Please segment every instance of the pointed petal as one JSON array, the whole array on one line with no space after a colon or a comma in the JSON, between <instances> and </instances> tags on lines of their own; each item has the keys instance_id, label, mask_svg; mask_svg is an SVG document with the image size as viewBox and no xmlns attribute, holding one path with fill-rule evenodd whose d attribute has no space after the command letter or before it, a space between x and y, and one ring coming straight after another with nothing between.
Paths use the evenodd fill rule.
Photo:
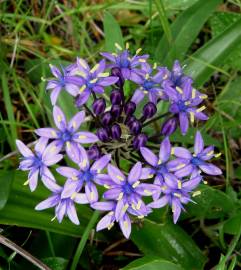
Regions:
<instances>
[{"instance_id":1,"label":"pointed petal","mask_svg":"<svg viewBox=\"0 0 241 270\"><path fill-rule=\"evenodd\" d=\"M148 203L148 207L155 208L161 208L168 204L168 197L166 196L164 196L159 199L149 204Z\"/></svg>"},{"instance_id":2,"label":"pointed petal","mask_svg":"<svg viewBox=\"0 0 241 270\"><path fill-rule=\"evenodd\" d=\"M196 133L195 140L194 149L194 153L197 155L201 152L203 151L204 145L203 139L200 132L198 130Z\"/></svg>"},{"instance_id":3,"label":"pointed petal","mask_svg":"<svg viewBox=\"0 0 241 270\"><path fill-rule=\"evenodd\" d=\"M170 141L168 137L166 137L162 142L160 146L159 156L159 160L163 163L164 161L164 163L170 158L171 152L171 146Z\"/></svg>"},{"instance_id":4,"label":"pointed petal","mask_svg":"<svg viewBox=\"0 0 241 270\"><path fill-rule=\"evenodd\" d=\"M109 164L107 168L108 169L108 173L110 177L115 183L120 184L122 183L120 182L124 182L126 178L125 177L123 173L116 167L110 164Z\"/></svg>"},{"instance_id":5,"label":"pointed petal","mask_svg":"<svg viewBox=\"0 0 241 270\"><path fill-rule=\"evenodd\" d=\"M96 229L98 231L102 230L110 226L111 224L114 220L113 215L108 214L104 216L98 223Z\"/></svg>"},{"instance_id":6,"label":"pointed petal","mask_svg":"<svg viewBox=\"0 0 241 270\"><path fill-rule=\"evenodd\" d=\"M128 177L128 181L131 185L132 184L139 180L142 172L142 166L141 162L137 162L132 168L129 173Z\"/></svg>"},{"instance_id":7,"label":"pointed petal","mask_svg":"<svg viewBox=\"0 0 241 270\"><path fill-rule=\"evenodd\" d=\"M100 172L100 171L104 169L110 161L111 159L111 154L107 154L101 157L101 158L94 162L92 166L91 165L91 170Z\"/></svg>"},{"instance_id":8,"label":"pointed petal","mask_svg":"<svg viewBox=\"0 0 241 270\"><path fill-rule=\"evenodd\" d=\"M185 135L187 132L189 125L189 120L186 112L180 112L179 115L179 119L180 127L182 135Z\"/></svg>"},{"instance_id":9,"label":"pointed petal","mask_svg":"<svg viewBox=\"0 0 241 270\"><path fill-rule=\"evenodd\" d=\"M58 137L58 131L56 129L52 128L38 128L40 129L36 129L35 132L38 136L49 138L53 139L57 139Z\"/></svg>"},{"instance_id":10,"label":"pointed petal","mask_svg":"<svg viewBox=\"0 0 241 270\"><path fill-rule=\"evenodd\" d=\"M180 178L190 175L195 168L196 167L191 164L189 164L187 165L181 169L176 171L175 174L178 178Z\"/></svg>"},{"instance_id":11,"label":"pointed petal","mask_svg":"<svg viewBox=\"0 0 241 270\"><path fill-rule=\"evenodd\" d=\"M180 204L177 200L173 200L172 203L173 219L174 224L176 224L179 217L181 213L181 208Z\"/></svg>"},{"instance_id":12,"label":"pointed petal","mask_svg":"<svg viewBox=\"0 0 241 270\"><path fill-rule=\"evenodd\" d=\"M53 116L56 127L60 130L63 131L66 129L67 125L65 116L63 112L58 106L54 106L53 111Z\"/></svg>"},{"instance_id":13,"label":"pointed petal","mask_svg":"<svg viewBox=\"0 0 241 270\"><path fill-rule=\"evenodd\" d=\"M38 183L38 179L39 171L37 168L37 170L33 171L30 172L29 182L29 186L32 193L36 188Z\"/></svg>"},{"instance_id":14,"label":"pointed petal","mask_svg":"<svg viewBox=\"0 0 241 270\"><path fill-rule=\"evenodd\" d=\"M154 170L151 168L142 168L141 175L140 174L140 179L148 179L152 178L154 174Z\"/></svg>"},{"instance_id":15,"label":"pointed petal","mask_svg":"<svg viewBox=\"0 0 241 270\"><path fill-rule=\"evenodd\" d=\"M77 176L78 178L79 172L79 171L73 168L68 167L64 166L60 166L62 167L58 167L56 170L58 173L66 177L72 179L70 178L74 178L74 180Z\"/></svg>"},{"instance_id":16,"label":"pointed petal","mask_svg":"<svg viewBox=\"0 0 241 270\"><path fill-rule=\"evenodd\" d=\"M74 199L73 199L76 203L81 204L88 204L89 202L87 197L85 193L77 193L74 197Z\"/></svg>"},{"instance_id":17,"label":"pointed petal","mask_svg":"<svg viewBox=\"0 0 241 270\"><path fill-rule=\"evenodd\" d=\"M115 203L111 201L109 202L96 202L91 204L91 207L97 210L104 211L110 211L114 209L115 205Z\"/></svg>"},{"instance_id":18,"label":"pointed petal","mask_svg":"<svg viewBox=\"0 0 241 270\"><path fill-rule=\"evenodd\" d=\"M69 201L68 205L67 206L67 214L69 218L74 224L79 225L80 223L77 215L75 206L74 206L73 202Z\"/></svg>"},{"instance_id":19,"label":"pointed petal","mask_svg":"<svg viewBox=\"0 0 241 270\"><path fill-rule=\"evenodd\" d=\"M83 111L81 111L76 114L74 116L69 122L68 125L68 130L77 131L83 122L85 118L85 112Z\"/></svg>"},{"instance_id":20,"label":"pointed petal","mask_svg":"<svg viewBox=\"0 0 241 270\"><path fill-rule=\"evenodd\" d=\"M61 86L58 86L54 88L51 92L50 97L52 105L55 105L58 97L60 93L62 88Z\"/></svg>"},{"instance_id":21,"label":"pointed petal","mask_svg":"<svg viewBox=\"0 0 241 270\"><path fill-rule=\"evenodd\" d=\"M131 222L129 216L126 214L119 222L121 230L122 230L123 234L125 237L126 238L128 239L130 235L131 231Z\"/></svg>"},{"instance_id":22,"label":"pointed petal","mask_svg":"<svg viewBox=\"0 0 241 270\"><path fill-rule=\"evenodd\" d=\"M30 149L22 142L20 140L16 140L16 145L20 153L25 157L33 157L34 155Z\"/></svg>"},{"instance_id":23,"label":"pointed petal","mask_svg":"<svg viewBox=\"0 0 241 270\"><path fill-rule=\"evenodd\" d=\"M51 208L57 205L59 197L58 195L54 195L41 202L35 207L35 210L39 211L42 210L49 208Z\"/></svg>"},{"instance_id":24,"label":"pointed petal","mask_svg":"<svg viewBox=\"0 0 241 270\"><path fill-rule=\"evenodd\" d=\"M48 138L44 137L40 137L37 142L34 148L36 153L40 153L38 154L42 155L46 147L48 142Z\"/></svg>"},{"instance_id":25,"label":"pointed petal","mask_svg":"<svg viewBox=\"0 0 241 270\"><path fill-rule=\"evenodd\" d=\"M218 167L214 165L209 163L205 163L204 165L200 165L199 168L204 172L209 175L221 175L222 173L222 172Z\"/></svg>"},{"instance_id":26,"label":"pointed petal","mask_svg":"<svg viewBox=\"0 0 241 270\"><path fill-rule=\"evenodd\" d=\"M74 141L82 144L89 143L94 143L98 141L99 141L98 137L94 134L91 132L82 131L82 132L75 133L74 138L73 136Z\"/></svg>"},{"instance_id":27,"label":"pointed petal","mask_svg":"<svg viewBox=\"0 0 241 270\"><path fill-rule=\"evenodd\" d=\"M155 167L156 165L157 167L158 161L158 160L156 156L152 151L145 147L141 147L140 150L143 157L146 161L146 162Z\"/></svg>"},{"instance_id":28,"label":"pointed petal","mask_svg":"<svg viewBox=\"0 0 241 270\"><path fill-rule=\"evenodd\" d=\"M60 201L59 205L56 207L55 211L58 222L61 223L63 219L63 218L66 213L67 202L65 201Z\"/></svg>"},{"instance_id":29,"label":"pointed petal","mask_svg":"<svg viewBox=\"0 0 241 270\"><path fill-rule=\"evenodd\" d=\"M93 203L97 201L98 201L98 192L96 187L95 184L94 184L90 182L86 184L85 188L85 192L88 199L89 203Z\"/></svg>"},{"instance_id":30,"label":"pointed petal","mask_svg":"<svg viewBox=\"0 0 241 270\"><path fill-rule=\"evenodd\" d=\"M117 188L112 188L108 190L105 193L104 191L103 197L104 199L111 200L117 200L117 199L122 191L122 190L119 186L118 188L116 187Z\"/></svg>"},{"instance_id":31,"label":"pointed petal","mask_svg":"<svg viewBox=\"0 0 241 270\"><path fill-rule=\"evenodd\" d=\"M131 99L131 101L135 103L136 104L140 103L143 99L145 95L143 91L138 89L134 92L134 94Z\"/></svg>"},{"instance_id":32,"label":"pointed petal","mask_svg":"<svg viewBox=\"0 0 241 270\"><path fill-rule=\"evenodd\" d=\"M81 189L82 185L80 181L75 181L68 179L65 183L63 189L62 194L61 192L61 197L62 199L69 198L76 192L77 192Z\"/></svg>"},{"instance_id":33,"label":"pointed petal","mask_svg":"<svg viewBox=\"0 0 241 270\"><path fill-rule=\"evenodd\" d=\"M189 159L189 161L192 157L191 153L190 152L190 151L183 147L175 147L173 148L174 154L175 156L180 158Z\"/></svg>"}]
</instances>

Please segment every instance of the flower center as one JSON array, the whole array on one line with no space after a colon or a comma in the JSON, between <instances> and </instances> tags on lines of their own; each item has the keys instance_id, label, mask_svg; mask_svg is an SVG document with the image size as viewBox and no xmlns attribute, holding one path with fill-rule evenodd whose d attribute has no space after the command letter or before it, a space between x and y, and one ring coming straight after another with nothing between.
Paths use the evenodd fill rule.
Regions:
<instances>
[{"instance_id":1,"label":"flower center","mask_svg":"<svg viewBox=\"0 0 241 270\"><path fill-rule=\"evenodd\" d=\"M128 59L124 58L120 58L120 64L121 68L128 68L130 64L130 61Z\"/></svg>"},{"instance_id":2,"label":"flower center","mask_svg":"<svg viewBox=\"0 0 241 270\"><path fill-rule=\"evenodd\" d=\"M31 165L38 168L41 167L42 163L41 157L37 156L36 155L33 159L33 164Z\"/></svg>"},{"instance_id":3,"label":"flower center","mask_svg":"<svg viewBox=\"0 0 241 270\"><path fill-rule=\"evenodd\" d=\"M81 179L82 178L84 182L90 182L93 178L93 174L88 170L82 173L84 174L81 175Z\"/></svg>"},{"instance_id":4,"label":"flower center","mask_svg":"<svg viewBox=\"0 0 241 270\"><path fill-rule=\"evenodd\" d=\"M129 195L133 193L134 191L133 187L128 183L127 183L123 186L123 190L124 194Z\"/></svg>"},{"instance_id":5,"label":"flower center","mask_svg":"<svg viewBox=\"0 0 241 270\"><path fill-rule=\"evenodd\" d=\"M161 164L157 166L156 171L157 169L157 174L164 174L168 172L168 171L165 164Z\"/></svg>"},{"instance_id":6,"label":"flower center","mask_svg":"<svg viewBox=\"0 0 241 270\"><path fill-rule=\"evenodd\" d=\"M66 142L71 140L72 138L72 134L67 130L66 130L62 133L62 137L61 135L63 141Z\"/></svg>"},{"instance_id":7,"label":"flower center","mask_svg":"<svg viewBox=\"0 0 241 270\"><path fill-rule=\"evenodd\" d=\"M197 157L192 157L191 162L192 164L198 166L203 164L203 161Z\"/></svg>"},{"instance_id":8,"label":"flower center","mask_svg":"<svg viewBox=\"0 0 241 270\"><path fill-rule=\"evenodd\" d=\"M154 82L147 80L145 80L143 84L143 88L145 88L147 90L151 89L153 87L154 83Z\"/></svg>"},{"instance_id":9,"label":"flower center","mask_svg":"<svg viewBox=\"0 0 241 270\"><path fill-rule=\"evenodd\" d=\"M186 111L187 107L185 104L185 101L178 101L177 105L179 110L179 111L184 112Z\"/></svg>"}]
</instances>

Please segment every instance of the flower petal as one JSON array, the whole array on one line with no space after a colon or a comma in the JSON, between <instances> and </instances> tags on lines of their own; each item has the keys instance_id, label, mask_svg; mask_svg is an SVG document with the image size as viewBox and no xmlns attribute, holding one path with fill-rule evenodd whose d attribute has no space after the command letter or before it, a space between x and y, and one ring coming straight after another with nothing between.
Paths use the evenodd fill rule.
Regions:
<instances>
[{"instance_id":1,"label":"flower petal","mask_svg":"<svg viewBox=\"0 0 241 270\"><path fill-rule=\"evenodd\" d=\"M29 178L29 186L32 193L36 188L38 183L38 180L39 170L37 169L38 170L30 171Z\"/></svg>"},{"instance_id":2,"label":"flower petal","mask_svg":"<svg viewBox=\"0 0 241 270\"><path fill-rule=\"evenodd\" d=\"M49 138L53 139L57 139L58 137L58 131L56 129L52 128L38 128L40 129L36 129L35 132L38 136Z\"/></svg>"},{"instance_id":3,"label":"flower petal","mask_svg":"<svg viewBox=\"0 0 241 270\"><path fill-rule=\"evenodd\" d=\"M25 157L34 157L34 155L30 149L21 141L20 140L16 140L16 145L20 153Z\"/></svg>"},{"instance_id":4,"label":"flower petal","mask_svg":"<svg viewBox=\"0 0 241 270\"><path fill-rule=\"evenodd\" d=\"M168 201L169 201L167 196L164 196L159 199L149 204L148 203L148 207L155 208L161 208L165 206L167 203L168 205Z\"/></svg>"},{"instance_id":5,"label":"flower petal","mask_svg":"<svg viewBox=\"0 0 241 270\"><path fill-rule=\"evenodd\" d=\"M89 202L89 203L93 203L97 201L98 201L98 192L96 187L95 184L94 184L90 182L88 183L87 183L85 187L85 191L87 198Z\"/></svg>"},{"instance_id":6,"label":"flower petal","mask_svg":"<svg viewBox=\"0 0 241 270\"><path fill-rule=\"evenodd\" d=\"M180 127L182 135L185 135L187 132L189 125L189 120L186 112L180 112L179 115L179 119Z\"/></svg>"},{"instance_id":7,"label":"flower petal","mask_svg":"<svg viewBox=\"0 0 241 270\"><path fill-rule=\"evenodd\" d=\"M91 170L96 171L98 171L98 173L105 168L110 161L111 159L111 154L107 154L103 156L99 159L95 161L91 167Z\"/></svg>"},{"instance_id":8,"label":"flower petal","mask_svg":"<svg viewBox=\"0 0 241 270\"><path fill-rule=\"evenodd\" d=\"M175 177L176 175L179 179L180 178L190 175L195 168L196 167L191 164L189 164L187 165L181 169L176 171L175 173Z\"/></svg>"},{"instance_id":9,"label":"flower petal","mask_svg":"<svg viewBox=\"0 0 241 270\"><path fill-rule=\"evenodd\" d=\"M58 222L61 223L63 219L63 218L66 213L67 202L65 201L60 201L59 205L56 207L55 212Z\"/></svg>"},{"instance_id":10,"label":"flower petal","mask_svg":"<svg viewBox=\"0 0 241 270\"><path fill-rule=\"evenodd\" d=\"M203 151L204 145L203 139L200 132L198 130L196 133L194 147L194 153L197 155L201 152Z\"/></svg>"},{"instance_id":11,"label":"flower petal","mask_svg":"<svg viewBox=\"0 0 241 270\"><path fill-rule=\"evenodd\" d=\"M75 194L73 199L74 201L75 202L79 204L88 204L89 202L87 197L85 193L79 193Z\"/></svg>"},{"instance_id":12,"label":"flower petal","mask_svg":"<svg viewBox=\"0 0 241 270\"><path fill-rule=\"evenodd\" d=\"M45 200L39 203L35 208L35 210L39 211L42 210L56 206L59 200L59 196L57 195L53 195L51 196Z\"/></svg>"},{"instance_id":13,"label":"flower petal","mask_svg":"<svg viewBox=\"0 0 241 270\"><path fill-rule=\"evenodd\" d=\"M98 138L94 133L90 132L83 131L81 132L75 133L75 134L73 138L74 141L82 144L89 143L94 143L100 140Z\"/></svg>"},{"instance_id":14,"label":"flower petal","mask_svg":"<svg viewBox=\"0 0 241 270\"><path fill-rule=\"evenodd\" d=\"M62 167L58 167L56 170L58 173L66 177L72 179L70 178L74 178L74 180L77 176L78 178L79 172L79 171L73 168L68 167L64 166L60 166Z\"/></svg>"},{"instance_id":15,"label":"flower petal","mask_svg":"<svg viewBox=\"0 0 241 270\"><path fill-rule=\"evenodd\" d=\"M163 163L164 163L170 158L171 150L171 146L170 141L168 137L166 137L162 142L160 146L159 156L159 160Z\"/></svg>"},{"instance_id":16,"label":"flower petal","mask_svg":"<svg viewBox=\"0 0 241 270\"><path fill-rule=\"evenodd\" d=\"M153 177L154 171L152 168L142 168L141 175L140 174L140 179L149 179Z\"/></svg>"},{"instance_id":17,"label":"flower petal","mask_svg":"<svg viewBox=\"0 0 241 270\"><path fill-rule=\"evenodd\" d=\"M175 156L181 158L187 159L191 159L192 157L192 156L189 150L183 147L175 147L173 148L174 154Z\"/></svg>"},{"instance_id":18,"label":"flower petal","mask_svg":"<svg viewBox=\"0 0 241 270\"><path fill-rule=\"evenodd\" d=\"M209 175L221 175L222 173L222 171L216 166L212 164L208 163L201 165L198 167L204 172Z\"/></svg>"},{"instance_id":19,"label":"flower petal","mask_svg":"<svg viewBox=\"0 0 241 270\"><path fill-rule=\"evenodd\" d=\"M134 94L131 99L131 101L135 103L136 104L137 104L142 101L145 95L143 91L138 89L134 92Z\"/></svg>"},{"instance_id":20,"label":"flower petal","mask_svg":"<svg viewBox=\"0 0 241 270\"><path fill-rule=\"evenodd\" d=\"M67 214L69 218L74 224L78 225L80 224L76 211L76 209L72 201L69 201L66 208L67 208Z\"/></svg>"},{"instance_id":21,"label":"flower petal","mask_svg":"<svg viewBox=\"0 0 241 270\"><path fill-rule=\"evenodd\" d=\"M109 213L103 217L98 223L96 229L98 231L102 230L110 226L115 220L113 217L113 213L111 216Z\"/></svg>"},{"instance_id":22,"label":"flower petal","mask_svg":"<svg viewBox=\"0 0 241 270\"><path fill-rule=\"evenodd\" d=\"M128 239L130 235L131 231L131 222L129 216L126 214L119 222L119 224L124 236Z\"/></svg>"},{"instance_id":23,"label":"flower petal","mask_svg":"<svg viewBox=\"0 0 241 270\"><path fill-rule=\"evenodd\" d=\"M155 167L156 165L157 167L158 162L158 158L156 156L152 151L145 147L141 147L140 150L143 157L146 161L146 162Z\"/></svg>"},{"instance_id":24,"label":"flower petal","mask_svg":"<svg viewBox=\"0 0 241 270\"><path fill-rule=\"evenodd\" d=\"M81 111L79 112L73 116L71 120L69 121L68 126L68 130L70 130L74 131L78 130L80 126L83 122L85 118L85 112L83 111Z\"/></svg>"},{"instance_id":25,"label":"flower petal","mask_svg":"<svg viewBox=\"0 0 241 270\"><path fill-rule=\"evenodd\" d=\"M60 130L63 131L67 128L67 125L65 116L63 112L58 106L54 106L53 111L53 116L56 127Z\"/></svg>"},{"instance_id":26,"label":"flower petal","mask_svg":"<svg viewBox=\"0 0 241 270\"><path fill-rule=\"evenodd\" d=\"M111 200L117 200L117 199L122 191L123 190L119 187L114 187L116 188L112 188L104 192L103 197L104 199Z\"/></svg>"},{"instance_id":27,"label":"flower petal","mask_svg":"<svg viewBox=\"0 0 241 270\"><path fill-rule=\"evenodd\" d=\"M48 138L44 137L40 137L37 142L34 148L36 153L39 153L37 154L42 155L46 147L48 142Z\"/></svg>"},{"instance_id":28,"label":"flower petal","mask_svg":"<svg viewBox=\"0 0 241 270\"><path fill-rule=\"evenodd\" d=\"M97 210L104 211L110 211L114 209L115 205L115 203L110 201L111 202L96 202L91 204L91 207Z\"/></svg>"},{"instance_id":29,"label":"flower petal","mask_svg":"<svg viewBox=\"0 0 241 270\"><path fill-rule=\"evenodd\" d=\"M55 105L58 97L62 88L61 86L58 86L52 90L50 96L51 101L52 105Z\"/></svg>"},{"instance_id":30,"label":"flower petal","mask_svg":"<svg viewBox=\"0 0 241 270\"><path fill-rule=\"evenodd\" d=\"M132 184L139 180L142 172L142 166L141 162L137 162L132 168L129 173L128 177L128 181L131 185Z\"/></svg>"},{"instance_id":31,"label":"flower petal","mask_svg":"<svg viewBox=\"0 0 241 270\"><path fill-rule=\"evenodd\" d=\"M108 170L108 174L113 181L118 184L121 184L121 182L124 182L126 178L122 172L116 167L110 164L109 164L107 168Z\"/></svg>"}]
</instances>

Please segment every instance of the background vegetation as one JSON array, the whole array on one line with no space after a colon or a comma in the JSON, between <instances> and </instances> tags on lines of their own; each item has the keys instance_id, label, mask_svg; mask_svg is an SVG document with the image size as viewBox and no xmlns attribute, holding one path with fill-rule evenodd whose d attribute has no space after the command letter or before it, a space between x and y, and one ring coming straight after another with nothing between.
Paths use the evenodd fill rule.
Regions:
<instances>
[{"instance_id":1,"label":"background vegetation","mask_svg":"<svg viewBox=\"0 0 241 270\"><path fill-rule=\"evenodd\" d=\"M241 200L240 195L241 165L241 105L241 0L126 0L122 1L106 0L65 0L61 1L51 0L40 1L30 0L7 1L1 0L0 5L0 192L0 214L1 234L22 247L54 270L70 269L74 258L81 256L77 269L161 269L165 270L192 269L208 269L229 270L241 268L240 238L241 232ZM134 225L131 241L125 240L117 228L96 234L91 224L87 225L93 214L91 210L84 206L78 207L81 226L76 226L65 220L60 226L56 221L50 222L53 215L51 210L39 213L34 211L34 206L49 194L42 186L32 194L24 184L27 174L17 171L18 161L15 144L16 137L28 144L35 139L33 130L50 122L51 107L48 96L45 91L45 82L40 78L49 76L48 63L67 63L73 61L78 56L85 58L92 63L99 58L100 51L113 49L113 45L116 41L122 44L128 41L134 51L140 47L156 62L171 67L174 59L179 59L185 67L185 72L194 78L196 87L210 97L205 101L211 118L200 128L207 144L214 144L222 154L221 158L215 162L223 169L223 177L207 177L208 184L201 187L201 195L195 198L196 204L189 205L177 225L173 225L166 211L160 210L142 223ZM5 245L0 245L0 269L37 269L33 265ZM177 133L171 139L176 142L183 142L188 145L193 139L193 129L184 138ZM61 105L69 115L74 111L69 98L62 96ZM76 249L82 235L81 248ZM160 105L159 112L165 109Z\"/></svg>"}]
</instances>

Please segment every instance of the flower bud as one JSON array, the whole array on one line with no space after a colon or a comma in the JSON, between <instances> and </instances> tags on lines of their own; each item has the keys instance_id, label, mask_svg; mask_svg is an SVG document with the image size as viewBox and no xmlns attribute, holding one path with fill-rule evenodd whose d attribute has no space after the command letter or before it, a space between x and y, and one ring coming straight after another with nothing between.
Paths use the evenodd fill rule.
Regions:
<instances>
[{"instance_id":1,"label":"flower bud","mask_svg":"<svg viewBox=\"0 0 241 270\"><path fill-rule=\"evenodd\" d=\"M122 99L122 95L120 91L121 90L115 90L117 89L113 90L112 89L110 96L111 103L114 105L117 104L119 105L120 104Z\"/></svg>"},{"instance_id":2,"label":"flower bud","mask_svg":"<svg viewBox=\"0 0 241 270\"><path fill-rule=\"evenodd\" d=\"M106 103L104 99L102 98L98 98L100 99L96 99L93 103L92 106L93 112L97 115L99 115L104 112L106 107Z\"/></svg>"},{"instance_id":3,"label":"flower bud","mask_svg":"<svg viewBox=\"0 0 241 270\"><path fill-rule=\"evenodd\" d=\"M126 103L124 109L126 115L129 116L130 116L135 112L136 108L136 104L134 102L130 101L131 102Z\"/></svg>"},{"instance_id":4,"label":"flower bud","mask_svg":"<svg viewBox=\"0 0 241 270\"><path fill-rule=\"evenodd\" d=\"M131 123L135 120L136 120L136 117L135 116L131 116L127 118L125 122L126 125L130 128Z\"/></svg>"},{"instance_id":5,"label":"flower bud","mask_svg":"<svg viewBox=\"0 0 241 270\"><path fill-rule=\"evenodd\" d=\"M98 129L96 134L97 134L98 137L101 141L106 142L109 140L109 137L107 129L103 128L99 128L101 129Z\"/></svg>"},{"instance_id":6,"label":"flower bud","mask_svg":"<svg viewBox=\"0 0 241 270\"><path fill-rule=\"evenodd\" d=\"M121 136L121 129L119 125L118 124L114 124L111 129L111 134L113 139L118 140Z\"/></svg>"},{"instance_id":7,"label":"flower bud","mask_svg":"<svg viewBox=\"0 0 241 270\"><path fill-rule=\"evenodd\" d=\"M121 70L119 67L113 67L111 70L111 75L114 76L119 77L119 79L116 83L117 86L122 87L123 87L124 83L124 79L122 75Z\"/></svg>"},{"instance_id":8,"label":"flower bud","mask_svg":"<svg viewBox=\"0 0 241 270\"><path fill-rule=\"evenodd\" d=\"M112 120L112 116L110 112L105 112L103 115L102 120L101 118L101 123L105 126L109 125L110 124Z\"/></svg>"},{"instance_id":9,"label":"flower bud","mask_svg":"<svg viewBox=\"0 0 241 270\"><path fill-rule=\"evenodd\" d=\"M129 126L131 132L136 135L140 133L142 127L141 126L140 122L137 120L135 120L131 122Z\"/></svg>"},{"instance_id":10,"label":"flower bud","mask_svg":"<svg viewBox=\"0 0 241 270\"><path fill-rule=\"evenodd\" d=\"M96 159L100 158L101 152L100 154L100 150L97 145L94 145L90 147L87 151L88 157L93 160L98 160Z\"/></svg>"},{"instance_id":11,"label":"flower bud","mask_svg":"<svg viewBox=\"0 0 241 270\"><path fill-rule=\"evenodd\" d=\"M162 127L161 132L162 135L167 136L171 135L177 128L178 122L178 121L176 117L173 117L168 119L163 123Z\"/></svg>"},{"instance_id":12,"label":"flower bud","mask_svg":"<svg viewBox=\"0 0 241 270\"><path fill-rule=\"evenodd\" d=\"M133 143L133 147L138 150L141 149L139 148L145 146L148 139L147 135L143 133L142 133L138 135L134 138Z\"/></svg>"},{"instance_id":13,"label":"flower bud","mask_svg":"<svg viewBox=\"0 0 241 270\"><path fill-rule=\"evenodd\" d=\"M150 118L154 116L157 110L157 109L154 103L150 102L149 102L144 106L143 111L143 117L146 119Z\"/></svg>"},{"instance_id":14,"label":"flower bud","mask_svg":"<svg viewBox=\"0 0 241 270\"><path fill-rule=\"evenodd\" d=\"M121 114L121 112L122 110L120 105L113 105L111 108L111 114L113 118L117 119Z\"/></svg>"}]
</instances>

